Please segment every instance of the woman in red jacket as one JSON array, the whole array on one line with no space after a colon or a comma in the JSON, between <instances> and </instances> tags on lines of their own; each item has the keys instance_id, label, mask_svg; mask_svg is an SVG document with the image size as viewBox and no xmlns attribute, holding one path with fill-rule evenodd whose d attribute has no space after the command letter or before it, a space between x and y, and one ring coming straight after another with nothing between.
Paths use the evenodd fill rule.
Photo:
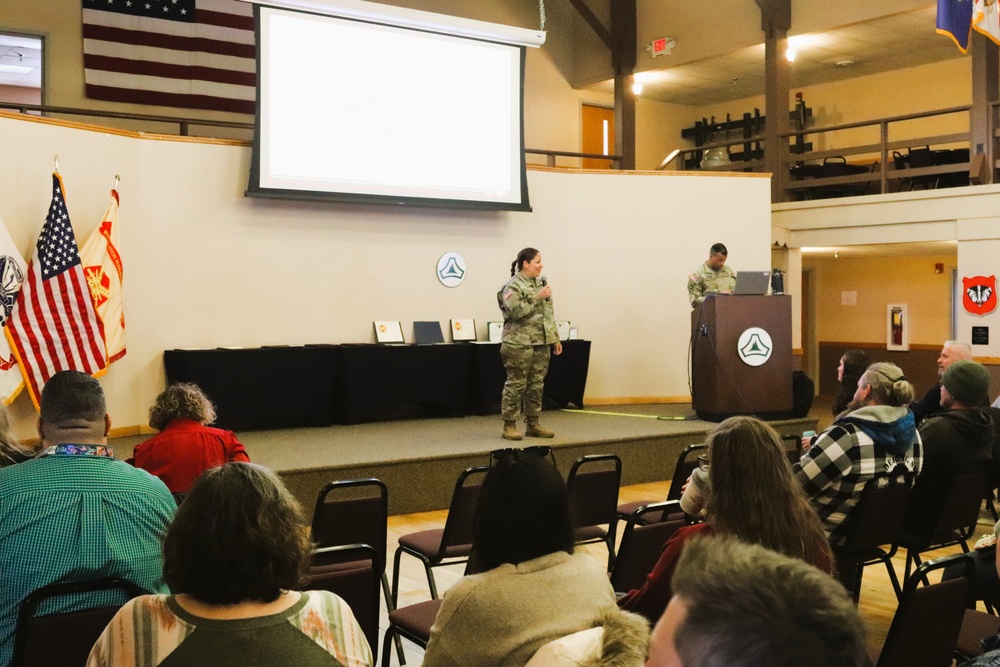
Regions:
<instances>
[{"instance_id":1,"label":"woman in red jacket","mask_svg":"<svg viewBox=\"0 0 1000 667\"><path fill-rule=\"evenodd\" d=\"M185 494L190 490L201 473L229 462L250 462L249 456L232 431L210 427L216 416L211 402L196 384L178 383L169 386L159 395L149 412L149 425L161 433L136 446L132 458L127 461L160 478L173 494Z\"/></svg>"}]
</instances>

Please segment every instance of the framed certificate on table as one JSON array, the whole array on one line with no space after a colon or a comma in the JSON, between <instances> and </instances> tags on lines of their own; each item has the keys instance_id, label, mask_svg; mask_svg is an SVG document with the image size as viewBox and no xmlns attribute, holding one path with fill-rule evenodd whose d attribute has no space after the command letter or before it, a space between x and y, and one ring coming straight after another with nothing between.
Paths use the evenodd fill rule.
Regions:
<instances>
[{"instance_id":1,"label":"framed certificate on table","mask_svg":"<svg viewBox=\"0 0 1000 667\"><path fill-rule=\"evenodd\" d=\"M475 321L472 319L451 319L451 329L453 342L471 341L476 341L476 336Z\"/></svg>"},{"instance_id":2,"label":"framed certificate on table","mask_svg":"<svg viewBox=\"0 0 1000 667\"><path fill-rule=\"evenodd\" d=\"M399 321L373 321L376 337L377 343L404 343L403 335Z\"/></svg>"}]
</instances>

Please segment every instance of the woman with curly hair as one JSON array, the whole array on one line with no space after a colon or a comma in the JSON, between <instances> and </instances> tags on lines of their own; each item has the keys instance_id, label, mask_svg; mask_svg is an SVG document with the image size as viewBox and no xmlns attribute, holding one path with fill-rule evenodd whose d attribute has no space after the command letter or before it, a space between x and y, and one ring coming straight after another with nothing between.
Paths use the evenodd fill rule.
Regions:
<instances>
[{"instance_id":1,"label":"woman with curly hair","mask_svg":"<svg viewBox=\"0 0 1000 667\"><path fill-rule=\"evenodd\" d=\"M149 411L149 425L161 433L136 446L132 457L128 462L160 478L173 494L186 494L203 471L230 462L249 462L250 458L232 431L210 427L216 416L212 403L196 384L178 383L169 386L160 394Z\"/></svg>"},{"instance_id":2,"label":"woman with curly hair","mask_svg":"<svg viewBox=\"0 0 1000 667\"><path fill-rule=\"evenodd\" d=\"M120 609L92 648L87 667L155 667L159 665L238 665L364 667L372 665L372 652L347 602L329 591L294 591L303 580L313 548L304 530L302 508L274 473L256 464L232 463L204 472L176 514L163 539L164 578L174 595L144 595L130 600Z\"/></svg>"},{"instance_id":3,"label":"woman with curly hair","mask_svg":"<svg viewBox=\"0 0 1000 667\"><path fill-rule=\"evenodd\" d=\"M618 601L621 608L641 614L654 622L661 616L672 596L671 578L685 544L692 537L699 534L727 535L749 544L758 544L776 552L800 559L828 573L834 572L834 559L820 520L795 477L780 437L769 425L753 417L737 416L724 420L707 437L709 494L705 508L706 522L679 529L665 544L659 560L641 588L628 593Z\"/></svg>"},{"instance_id":4,"label":"woman with curly hair","mask_svg":"<svg viewBox=\"0 0 1000 667\"><path fill-rule=\"evenodd\" d=\"M18 440L11 432L10 416L6 407L0 405L0 468L19 463L34 457L34 452L22 446Z\"/></svg>"}]
</instances>

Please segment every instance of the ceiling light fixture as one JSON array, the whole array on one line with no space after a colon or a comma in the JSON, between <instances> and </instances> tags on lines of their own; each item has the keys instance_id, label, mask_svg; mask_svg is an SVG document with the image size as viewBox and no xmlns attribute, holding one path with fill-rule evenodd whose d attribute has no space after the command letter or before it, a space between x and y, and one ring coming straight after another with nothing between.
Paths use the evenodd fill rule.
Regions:
<instances>
[{"instance_id":1,"label":"ceiling light fixture","mask_svg":"<svg viewBox=\"0 0 1000 667\"><path fill-rule=\"evenodd\" d=\"M855 61L848 59L840 60L835 63L837 67L847 67L855 65Z\"/></svg>"}]
</instances>

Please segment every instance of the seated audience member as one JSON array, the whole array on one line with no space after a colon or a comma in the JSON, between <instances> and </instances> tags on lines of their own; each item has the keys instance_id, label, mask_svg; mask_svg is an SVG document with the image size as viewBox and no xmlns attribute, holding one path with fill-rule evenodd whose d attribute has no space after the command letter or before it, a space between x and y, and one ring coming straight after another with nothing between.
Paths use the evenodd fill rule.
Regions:
<instances>
[{"instance_id":1,"label":"seated audience member","mask_svg":"<svg viewBox=\"0 0 1000 667\"><path fill-rule=\"evenodd\" d=\"M524 666L538 649L553 640L603 624L602 664L641 664L648 639L648 624L638 616L619 611L604 566L585 552L575 552L566 487L558 471L547 459L530 450L509 450L494 451L492 466L483 483L473 519L473 570L480 573L465 576L447 591L432 628L423 663L424 667L489 665Z\"/></svg>"},{"instance_id":2,"label":"seated audience member","mask_svg":"<svg viewBox=\"0 0 1000 667\"><path fill-rule=\"evenodd\" d=\"M142 596L129 601L112 620L90 652L88 667L154 667L158 665L260 665L279 666L322 665L354 667L372 665L371 649L350 609L342 599L328 591L294 591L307 570L312 548L303 528L302 509L273 472L251 463L232 463L207 471L198 480L185 502L181 504L163 542L164 576L174 594Z\"/></svg>"},{"instance_id":3,"label":"seated audience member","mask_svg":"<svg viewBox=\"0 0 1000 667\"><path fill-rule=\"evenodd\" d=\"M978 599L984 599L996 605L997 601L996 597L1000 586L998 582L997 571L1000 566L1000 549L996 549L996 543L1000 535L1000 521L995 525L992 544L984 548L977 544L974 554L975 560L975 567L973 584L979 591ZM961 663L961 667L1000 667L1000 635L994 635L982 639L981 646L985 653L969 661ZM944 578L949 578L947 570ZM975 608L973 603L969 608ZM955 576L960 576L956 571Z\"/></svg>"},{"instance_id":4,"label":"seated audience member","mask_svg":"<svg viewBox=\"0 0 1000 667\"><path fill-rule=\"evenodd\" d=\"M674 577L675 594L652 634L647 667L797 667L858 667L867 664L863 623L849 596L835 580L799 560L781 555L757 545L749 545L730 538L712 537L693 539L680 559Z\"/></svg>"},{"instance_id":5,"label":"seated audience member","mask_svg":"<svg viewBox=\"0 0 1000 667\"><path fill-rule=\"evenodd\" d=\"M958 359L947 368L941 382L941 405L944 410L928 417L919 425L919 432L923 447L923 468L914 483L913 493L909 503L905 527L908 532L928 534L934 531L943 505L954 478L960 472L972 470L988 470L993 454L994 428L993 419L982 406L987 399L990 381L989 371L978 362Z\"/></svg>"},{"instance_id":6,"label":"seated audience member","mask_svg":"<svg viewBox=\"0 0 1000 667\"><path fill-rule=\"evenodd\" d=\"M847 407L852 400L857 388L857 383L861 376L870 364L869 357L865 351L857 349L851 349L846 351L840 360L838 368L838 381L840 385L832 407L832 413L834 417L839 416Z\"/></svg>"},{"instance_id":7,"label":"seated audience member","mask_svg":"<svg viewBox=\"0 0 1000 667\"><path fill-rule=\"evenodd\" d=\"M898 469L919 474L922 461L922 447L912 414L907 407L913 397L913 388L897 365L880 362L870 365L859 381L854 400L840 417L816 438L793 467L797 478L819 514L831 543L835 548L844 544L846 536L845 524L869 479L878 476L888 476ZM849 580L851 574L842 572L842 580Z\"/></svg>"},{"instance_id":8,"label":"seated audience member","mask_svg":"<svg viewBox=\"0 0 1000 667\"><path fill-rule=\"evenodd\" d=\"M130 462L162 479L172 493L187 493L203 471L230 462L249 462L250 458L232 431L206 426L215 420L215 411L207 396L194 384L178 383L169 386L160 394L149 411L149 425L161 432L136 446Z\"/></svg>"},{"instance_id":9,"label":"seated audience member","mask_svg":"<svg viewBox=\"0 0 1000 667\"><path fill-rule=\"evenodd\" d=\"M940 379L951 364L958 360L970 360L974 357L970 344L958 341L950 340L945 342L937 361L939 381L929 388L923 397L918 401L912 403L910 407L918 424L925 418L943 410L940 403L941 395L940 391L941 387Z\"/></svg>"},{"instance_id":10,"label":"seated audience member","mask_svg":"<svg viewBox=\"0 0 1000 667\"><path fill-rule=\"evenodd\" d=\"M712 431L707 438L709 465L709 492L706 507L706 522L681 528L666 543L656 565L641 588L631 591L618 601L623 609L641 614L654 623L661 616L673 594L672 579L679 558L692 536L717 534L731 536L745 542L759 544L814 565L827 573L832 573L834 566L830 548L819 519L792 473L781 439L771 427L756 418L740 416L728 418Z\"/></svg>"},{"instance_id":11,"label":"seated audience member","mask_svg":"<svg viewBox=\"0 0 1000 667\"><path fill-rule=\"evenodd\" d=\"M33 458L34 452L21 445L17 439L11 432L10 418L9 413L6 407L0 405L0 468L22 462Z\"/></svg>"},{"instance_id":12,"label":"seated audience member","mask_svg":"<svg viewBox=\"0 0 1000 667\"><path fill-rule=\"evenodd\" d=\"M51 583L111 577L123 578L149 591L164 591L160 540L177 506L162 481L117 459L106 441L110 426L103 390L97 380L82 372L62 371L52 376L42 390L38 423L40 450L34 459L0 469L0 665L7 665L11 657L16 617L22 600L30 593ZM69 612L110 604L122 599L113 593L95 593L56 600L41 607L42 614Z\"/></svg>"}]
</instances>

